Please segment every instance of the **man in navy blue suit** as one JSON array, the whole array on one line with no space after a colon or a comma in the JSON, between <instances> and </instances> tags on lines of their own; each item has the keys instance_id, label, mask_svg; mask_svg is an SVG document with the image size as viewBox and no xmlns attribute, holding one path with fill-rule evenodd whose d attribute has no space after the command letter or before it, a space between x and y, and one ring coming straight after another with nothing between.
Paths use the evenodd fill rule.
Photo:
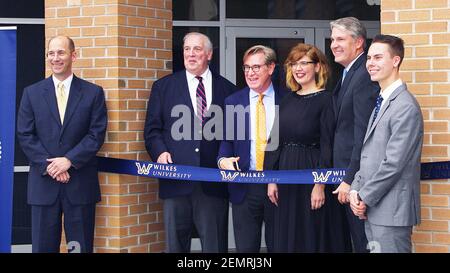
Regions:
<instances>
[{"instance_id":1,"label":"man in navy blue suit","mask_svg":"<svg viewBox=\"0 0 450 273\"><path fill-rule=\"evenodd\" d=\"M103 88L76 77L72 71L72 64L76 59L75 45L71 38L57 35L48 42L47 61L53 73L50 77L25 88L18 113L17 132L19 142L30 163L30 170L28 178L28 202L32 207L32 252L59 252L62 232L62 215L64 215L64 229L70 252L93 252L96 203L100 201L100 191L96 155L103 144L107 125L107 113Z\"/></svg>"},{"instance_id":2,"label":"man in navy blue suit","mask_svg":"<svg viewBox=\"0 0 450 273\"><path fill-rule=\"evenodd\" d=\"M204 130L212 118L212 112L223 107L225 98L237 89L232 83L209 69L208 63L212 58L213 46L207 35L194 32L185 35L183 49L185 70L174 73L156 81L153 85L149 99L144 133L146 148L152 159L163 164L175 164L216 168L216 160L220 142L217 138L209 138L210 130ZM228 196L226 184L182 181L167 179L159 179L159 197L164 200L163 209L167 252L189 252L192 234L195 226L200 238L203 252L228 252ZM186 122L180 131L177 126L181 119Z\"/></svg>"},{"instance_id":3,"label":"man in navy blue suit","mask_svg":"<svg viewBox=\"0 0 450 273\"><path fill-rule=\"evenodd\" d=\"M364 51L366 42L366 29L359 20L353 17L344 17L331 22L331 49L337 63L341 64L344 68L342 76L339 80L333 92L333 103L336 120L333 150L333 163L335 168L346 168L346 174L341 184L333 193L338 195L339 202L346 205L346 215L350 230L354 252L367 252L367 241L364 229L364 222L354 215L347 204L351 184L360 166L360 154L369 118L375 106L375 102L379 92L379 87L377 83L371 81L365 66L367 56Z\"/></svg>"},{"instance_id":4,"label":"man in navy blue suit","mask_svg":"<svg viewBox=\"0 0 450 273\"><path fill-rule=\"evenodd\" d=\"M274 72L276 60L276 55L273 49L258 44L248 49L243 55L243 69L248 86L228 97L225 101L226 107L232 106L237 114L233 114L233 120L227 120L227 135L229 126L233 126L233 137L226 136L221 143L218 158L218 164L221 169L246 171L253 170L261 171L264 160L258 154L257 131L260 130L258 126L258 103L261 103L265 113L265 139L268 139L275 119L276 111L276 105L278 105L282 94L272 85L271 77ZM239 184L229 183L230 200L232 204L233 224L237 252L249 252L254 253L260 251L261 243L262 224L265 223L265 235L266 243L269 253L272 249L273 215L273 206L267 195L267 184ZM239 109L247 109L243 115L239 115ZM245 122L242 129L239 127L243 118Z\"/></svg>"}]
</instances>

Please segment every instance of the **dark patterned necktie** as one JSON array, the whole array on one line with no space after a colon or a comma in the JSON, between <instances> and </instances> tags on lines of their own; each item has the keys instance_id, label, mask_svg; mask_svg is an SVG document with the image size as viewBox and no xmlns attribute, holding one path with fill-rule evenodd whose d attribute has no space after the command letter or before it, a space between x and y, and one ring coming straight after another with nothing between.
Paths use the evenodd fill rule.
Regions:
<instances>
[{"instance_id":1,"label":"dark patterned necktie","mask_svg":"<svg viewBox=\"0 0 450 273\"><path fill-rule=\"evenodd\" d=\"M381 107L382 101L383 101L383 97L380 95L379 95L376 100L376 103L374 115L372 121L372 126L378 114Z\"/></svg>"},{"instance_id":2,"label":"dark patterned necktie","mask_svg":"<svg viewBox=\"0 0 450 273\"><path fill-rule=\"evenodd\" d=\"M202 81L203 80L201 76L196 76L196 77L199 81L199 83L196 90L197 108L197 114L203 125L204 120L205 112L207 105L206 98L205 89L204 85Z\"/></svg>"}]
</instances>

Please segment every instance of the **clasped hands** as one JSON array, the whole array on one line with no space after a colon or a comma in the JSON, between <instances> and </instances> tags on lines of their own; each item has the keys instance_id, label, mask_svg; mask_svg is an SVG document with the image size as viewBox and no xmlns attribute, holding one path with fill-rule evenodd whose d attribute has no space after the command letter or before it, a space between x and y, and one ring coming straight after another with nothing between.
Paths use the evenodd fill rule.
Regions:
<instances>
[{"instance_id":1,"label":"clasped hands","mask_svg":"<svg viewBox=\"0 0 450 273\"><path fill-rule=\"evenodd\" d=\"M355 215L359 217L359 219L363 220L367 219L366 212L366 208L367 210L366 204L360 198L357 191L350 191L349 198L350 203L350 207Z\"/></svg>"},{"instance_id":2,"label":"clasped hands","mask_svg":"<svg viewBox=\"0 0 450 273\"><path fill-rule=\"evenodd\" d=\"M350 191L351 186L343 180L342 182L334 192L333 190L333 194L337 194L339 203L343 204L350 203L350 207L355 215L359 217L359 219L367 219L366 212L366 204L359 198L358 193L357 191Z\"/></svg>"},{"instance_id":3,"label":"clasped hands","mask_svg":"<svg viewBox=\"0 0 450 273\"><path fill-rule=\"evenodd\" d=\"M58 157L54 158L47 159L47 162L51 162L50 163L47 167L47 174L57 181L61 183L68 183L70 178L68 171L72 164L70 160L65 157Z\"/></svg>"}]
</instances>

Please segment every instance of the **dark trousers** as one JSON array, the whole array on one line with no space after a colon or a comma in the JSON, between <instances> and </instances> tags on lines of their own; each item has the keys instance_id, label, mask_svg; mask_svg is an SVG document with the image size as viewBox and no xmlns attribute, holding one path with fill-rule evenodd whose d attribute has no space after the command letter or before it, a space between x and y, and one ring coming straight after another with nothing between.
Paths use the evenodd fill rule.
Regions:
<instances>
[{"instance_id":1,"label":"dark trousers","mask_svg":"<svg viewBox=\"0 0 450 273\"><path fill-rule=\"evenodd\" d=\"M196 183L193 191L190 195L164 199L163 209L166 238L166 251L170 253L189 253L191 246L191 240L194 227L196 229L201 242L202 252L211 253L226 253L228 249L228 200L225 198L221 198L204 194L200 183Z\"/></svg>"},{"instance_id":2,"label":"dark trousers","mask_svg":"<svg viewBox=\"0 0 450 273\"><path fill-rule=\"evenodd\" d=\"M367 253L369 252L367 248L368 241L366 237L365 230L364 220L360 220L352 211L349 204L347 204L343 206L345 206L346 216L350 231L351 235L352 242L353 248L353 252L358 253Z\"/></svg>"},{"instance_id":3,"label":"dark trousers","mask_svg":"<svg viewBox=\"0 0 450 273\"><path fill-rule=\"evenodd\" d=\"M264 221L265 227L265 238L268 252L272 252L273 248L273 220L274 206L270 201L267 195L267 184L249 184L247 194L242 203L236 204L232 204L233 226L237 252L242 253L256 253L260 252L261 245L262 225Z\"/></svg>"},{"instance_id":4,"label":"dark trousers","mask_svg":"<svg viewBox=\"0 0 450 273\"><path fill-rule=\"evenodd\" d=\"M78 205L72 205L66 197L62 190L56 201L53 205L44 206L36 205L32 205L32 253L59 253L62 233L62 217L64 217L64 229L69 253L89 253L93 252L94 231L95 223L95 210L96 204Z\"/></svg>"}]
</instances>

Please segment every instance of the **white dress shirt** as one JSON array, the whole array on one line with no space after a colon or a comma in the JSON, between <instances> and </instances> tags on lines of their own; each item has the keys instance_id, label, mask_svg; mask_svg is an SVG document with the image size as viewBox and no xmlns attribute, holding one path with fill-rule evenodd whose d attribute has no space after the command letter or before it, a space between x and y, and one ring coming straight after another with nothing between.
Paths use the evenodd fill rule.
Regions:
<instances>
[{"instance_id":1,"label":"white dress shirt","mask_svg":"<svg viewBox=\"0 0 450 273\"><path fill-rule=\"evenodd\" d=\"M402 80L400 79L399 79L395 81L384 90L381 90L380 93L383 99L382 103L380 107L380 110L389 98L392 93L399 87L403 84Z\"/></svg>"}]
</instances>

